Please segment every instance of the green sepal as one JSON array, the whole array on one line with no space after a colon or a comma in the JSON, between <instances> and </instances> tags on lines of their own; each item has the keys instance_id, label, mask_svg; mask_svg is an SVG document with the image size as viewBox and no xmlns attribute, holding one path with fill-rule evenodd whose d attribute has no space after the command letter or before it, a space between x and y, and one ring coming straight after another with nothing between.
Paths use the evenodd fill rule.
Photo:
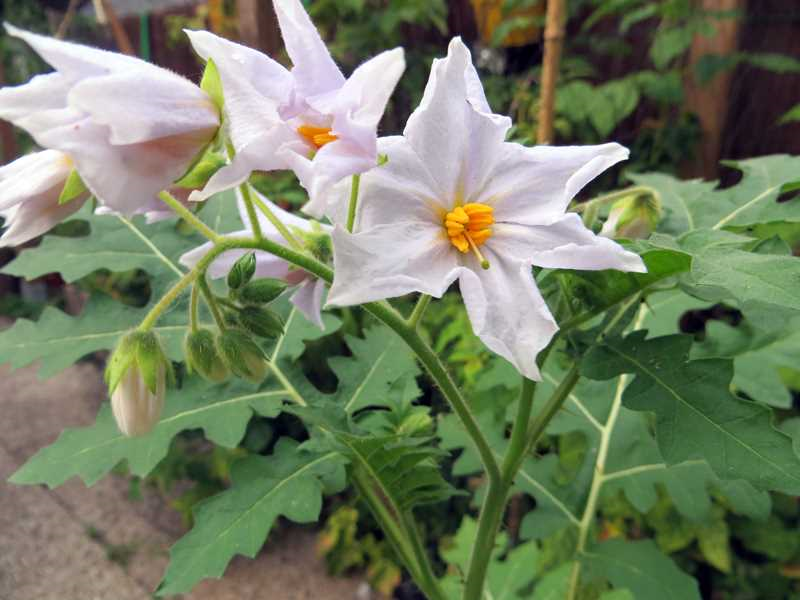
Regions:
<instances>
[{"instance_id":1,"label":"green sepal","mask_svg":"<svg viewBox=\"0 0 800 600\"><path fill-rule=\"evenodd\" d=\"M164 368L164 374L171 381L173 377L171 363L166 358L157 336L153 331L141 331L139 332L134 332L136 348L135 349L137 365L144 382L151 393L156 394L160 368Z\"/></svg>"},{"instance_id":2,"label":"green sepal","mask_svg":"<svg viewBox=\"0 0 800 600\"><path fill-rule=\"evenodd\" d=\"M109 395L113 394L121 379L136 359L136 331L127 334L121 338L117 346L113 352L107 364L104 376L108 389Z\"/></svg>"},{"instance_id":3,"label":"green sepal","mask_svg":"<svg viewBox=\"0 0 800 600\"><path fill-rule=\"evenodd\" d=\"M206 66L199 86L207 93L221 113L224 106L224 97L222 84L218 70L213 60L209 58L206 63Z\"/></svg>"},{"instance_id":4,"label":"green sepal","mask_svg":"<svg viewBox=\"0 0 800 600\"><path fill-rule=\"evenodd\" d=\"M284 292L289 285L283 280L270 278L261 278L247 283L238 291L238 298L244 303L261 304L268 303L274 300Z\"/></svg>"},{"instance_id":5,"label":"green sepal","mask_svg":"<svg viewBox=\"0 0 800 600\"><path fill-rule=\"evenodd\" d=\"M255 273L256 265L255 253L249 252L236 261L227 276L227 285L232 290L237 290L250 281Z\"/></svg>"},{"instance_id":6,"label":"green sepal","mask_svg":"<svg viewBox=\"0 0 800 600\"><path fill-rule=\"evenodd\" d=\"M213 148L213 144L209 144L204 151L200 153L181 178L175 181L174 185L182 188L191 189L198 189L203 188L211 177L227 163L225 156Z\"/></svg>"},{"instance_id":7,"label":"green sepal","mask_svg":"<svg viewBox=\"0 0 800 600\"><path fill-rule=\"evenodd\" d=\"M217 336L216 345L222 359L233 374L255 383L260 383L266 375L268 365L265 354L262 350L248 334L243 331L235 329L227 329Z\"/></svg>"},{"instance_id":8,"label":"green sepal","mask_svg":"<svg viewBox=\"0 0 800 600\"><path fill-rule=\"evenodd\" d=\"M187 366L190 372L195 371L208 381L219 383L228 378L229 370L222 360L216 346L213 333L207 328L188 333L184 342L184 350Z\"/></svg>"},{"instance_id":9,"label":"green sepal","mask_svg":"<svg viewBox=\"0 0 800 600\"><path fill-rule=\"evenodd\" d=\"M333 253L332 239L329 233L322 229L319 223L315 221L311 221L311 230L305 230L298 227L293 229L293 234L302 241L304 248L316 258L322 262L327 263L332 259Z\"/></svg>"},{"instance_id":10,"label":"green sepal","mask_svg":"<svg viewBox=\"0 0 800 600\"><path fill-rule=\"evenodd\" d=\"M254 306L245 306L240 310L238 315L240 324L249 331L259 337L274 338L283 334L284 330L284 322L278 315L269 310Z\"/></svg>"},{"instance_id":11,"label":"green sepal","mask_svg":"<svg viewBox=\"0 0 800 600\"><path fill-rule=\"evenodd\" d=\"M72 169L67 177L63 188L58 199L58 204L63 205L68 203L88 191L88 189L76 169Z\"/></svg>"}]
</instances>

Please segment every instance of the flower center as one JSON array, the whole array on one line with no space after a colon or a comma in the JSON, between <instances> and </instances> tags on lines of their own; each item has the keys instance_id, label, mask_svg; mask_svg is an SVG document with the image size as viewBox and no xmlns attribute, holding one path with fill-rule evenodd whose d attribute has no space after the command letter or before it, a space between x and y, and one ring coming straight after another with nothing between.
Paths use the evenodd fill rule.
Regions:
<instances>
[{"instance_id":1,"label":"flower center","mask_svg":"<svg viewBox=\"0 0 800 600\"><path fill-rule=\"evenodd\" d=\"M338 136L331 133L331 128L327 127L321 127L309 125L300 125L297 129L298 134L302 136L318 150L325 145L338 139Z\"/></svg>"},{"instance_id":2,"label":"flower center","mask_svg":"<svg viewBox=\"0 0 800 600\"><path fill-rule=\"evenodd\" d=\"M492 232L490 227L494 222L492 207L481 203L467 203L462 206L458 206L444 216L444 225L451 244L462 253L466 253L472 249L484 269L489 268L489 264L478 248L491 236Z\"/></svg>"}]
</instances>

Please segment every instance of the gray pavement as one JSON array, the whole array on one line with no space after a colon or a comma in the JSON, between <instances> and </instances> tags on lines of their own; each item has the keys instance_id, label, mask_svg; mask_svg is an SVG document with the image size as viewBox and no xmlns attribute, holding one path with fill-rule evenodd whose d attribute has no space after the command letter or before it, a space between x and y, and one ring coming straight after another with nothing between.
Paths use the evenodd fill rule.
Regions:
<instances>
[{"instance_id":1,"label":"gray pavement","mask_svg":"<svg viewBox=\"0 0 800 600\"><path fill-rule=\"evenodd\" d=\"M127 481L112 474L89 489L75 479L52 491L42 486L12 486L5 481L37 449L54 441L63 428L89 425L106 394L98 367L83 362L43 382L37 380L34 366L14 371L0 366L0 404L3 410L0 422L0 593L0 600L147 600L151 595L166 565L168 548L182 532L179 517L154 490L146 490L142 501L129 501ZM238 557L231 562L223 579L204 581L183 600L366 600L371 594L359 580L327 577L323 563L315 556L316 533L311 529L284 525L273 533L267 546L255 560Z\"/></svg>"}]
</instances>

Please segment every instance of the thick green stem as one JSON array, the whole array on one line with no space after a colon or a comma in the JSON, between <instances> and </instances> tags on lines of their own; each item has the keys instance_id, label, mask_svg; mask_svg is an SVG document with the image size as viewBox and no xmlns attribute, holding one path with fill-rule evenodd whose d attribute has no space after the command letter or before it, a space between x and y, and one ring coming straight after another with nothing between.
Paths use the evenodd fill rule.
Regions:
<instances>
[{"instance_id":1,"label":"thick green stem","mask_svg":"<svg viewBox=\"0 0 800 600\"><path fill-rule=\"evenodd\" d=\"M356 216L360 183L360 174L352 175L351 191L348 209L347 224L347 230L352 233L354 228Z\"/></svg>"},{"instance_id":2,"label":"thick green stem","mask_svg":"<svg viewBox=\"0 0 800 600\"><path fill-rule=\"evenodd\" d=\"M263 201L259 198L257 194L251 194L248 184L242 184L242 195L250 198L251 202L255 204L261 213L265 216L292 248L298 251L303 251L303 246L292 234L286 226Z\"/></svg>"},{"instance_id":3,"label":"thick green stem","mask_svg":"<svg viewBox=\"0 0 800 600\"><path fill-rule=\"evenodd\" d=\"M199 287L195 284L192 288L190 299L190 308L189 312L190 316L190 327L192 334L198 331L198 315L199 293Z\"/></svg>"},{"instance_id":4,"label":"thick green stem","mask_svg":"<svg viewBox=\"0 0 800 600\"><path fill-rule=\"evenodd\" d=\"M252 195L250 191L248 183L244 182L239 187L250 223L255 239L259 240L263 239L263 235L259 221L256 213Z\"/></svg>"},{"instance_id":5,"label":"thick green stem","mask_svg":"<svg viewBox=\"0 0 800 600\"><path fill-rule=\"evenodd\" d=\"M426 294L421 294L419 297L411 314L407 319L407 323L410 327L414 328L418 327L420 321L431 299L431 296Z\"/></svg>"},{"instance_id":6,"label":"thick green stem","mask_svg":"<svg viewBox=\"0 0 800 600\"><path fill-rule=\"evenodd\" d=\"M167 191L163 191L158 194L160 199L182 218L208 239L214 242L218 241L220 236L199 219L197 216L188 209L179 201Z\"/></svg>"}]
</instances>

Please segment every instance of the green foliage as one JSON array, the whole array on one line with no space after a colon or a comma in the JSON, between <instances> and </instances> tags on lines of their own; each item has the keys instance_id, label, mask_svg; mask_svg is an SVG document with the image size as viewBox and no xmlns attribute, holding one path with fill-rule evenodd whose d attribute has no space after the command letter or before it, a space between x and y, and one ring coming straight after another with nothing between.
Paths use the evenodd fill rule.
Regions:
<instances>
[{"instance_id":1,"label":"green foliage","mask_svg":"<svg viewBox=\"0 0 800 600\"><path fill-rule=\"evenodd\" d=\"M321 454L304 451L296 441L284 438L278 442L273 453L269 457L251 456L234 465L232 473L233 484L230 490L217 495L199 504L195 512L195 527L171 549L170 564L158 589L159 596L187 592L202 578L221 576L230 559L238 553L253 558L261 547L276 518L281 516L299 523L317 521L321 509L323 492L331 493L342 489L345 482L343 460L335 451Z\"/></svg>"},{"instance_id":2,"label":"green foliage","mask_svg":"<svg viewBox=\"0 0 800 600\"><path fill-rule=\"evenodd\" d=\"M607 379L623 373L636 373L636 378L622 395L623 404L633 410L656 412L656 433L662 455L669 465L695 459L706 459L718 477L725 479L745 479L758 488L800 494L800 463L792 448L791 438L773 428L770 410L761 405L736 398L728 391L733 372L732 361L721 359L687 360L692 338L685 336L669 336L645 341L643 332L637 332L623 339L612 339L589 352L583 364L582 373L594 379Z\"/></svg>"},{"instance_id":3,"label":"green foliage","mask_svg":"<svg viewBox=\"0 0 800 600\"><path fill-rule=\"evenodd\" d=\"M637 598L641 597L656 600L670 600L677 598L689 600L701 599L696 581L680 570L669 558L662 554L650 539L636 542L613 539L601 543L588 550L582 560L592 575L602 577L610 581L614 587L627 589Z\"/></svg>"}]
</instances>

